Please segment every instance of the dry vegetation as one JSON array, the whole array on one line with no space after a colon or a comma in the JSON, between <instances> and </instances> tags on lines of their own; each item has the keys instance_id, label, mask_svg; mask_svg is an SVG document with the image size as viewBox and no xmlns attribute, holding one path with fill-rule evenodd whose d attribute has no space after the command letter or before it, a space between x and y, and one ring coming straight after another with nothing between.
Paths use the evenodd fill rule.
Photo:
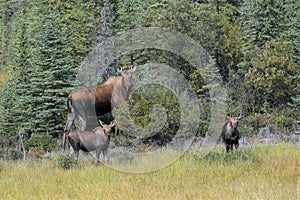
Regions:
<instances>
[{"instance_id":1,"label":"dry vegetation","mask_svg":"<svg viewBox=\"0 0 300 200\"><path fill-rule=\"evenodd\" d=\"M42 160L23 163L9 162L2 162L0 165L0 197L4 199L181 199L296 199L300 199L300 147L286 144L280 144L276 146L262 145L249 150L245 148L230 154L226 155L223 150L217 149L211 152L204 158L199 157L199 152L196 151L187 153L171 165L161 170L150 173L132 174L122 172L103 166L94 167L93 161L80 161L80 166L67 170L58 167L55 160Z\"/></svg>"}]
</instances>

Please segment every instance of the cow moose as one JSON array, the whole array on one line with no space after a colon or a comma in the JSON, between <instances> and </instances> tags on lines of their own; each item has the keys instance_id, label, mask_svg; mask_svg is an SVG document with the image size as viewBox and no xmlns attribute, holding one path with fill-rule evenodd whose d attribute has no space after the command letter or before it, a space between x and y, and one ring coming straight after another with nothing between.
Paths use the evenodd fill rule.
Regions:
<instances>
[{"instance_id":1,"label":"cow moose","mask_svg":"<svg viewBox=\"0 0 300 200\"><path fill-rule=\"evenodd\" d=\"M221 134L221 136L226 147L226 151L229 152L229 150L233 150L233 145L235 145L236 150L239 146L239 141L238 141L240 138L239 132L237 127L238 125L238 120L242 118L242 117L241 113L237 113L239 114L235 117L232 117L228 112L227 116L228 120L224 123Z\"/></svg>"},{"instance_id":2,"label":"cow moose","mask_svg":"<svg viewBox=\"0 0 300 200\"><path fill-rule=\"evenodd\" d=\"M67 103L68 109L68 113L66 125L64 130L63 143L63 149L65 149L65 145L67 136L76 117L78 117L80 122L79 126L79 130L84 131L86 128L88 116L99 116L103 115L112 111L112 106L117 106L123 101L127 100L131 86L131 82L132 74L136 69L137 65L133 65L130 70L122 70L122 67L118 71L122 74L119 76L111 76L108 80L101 84L89 87L84 88L80 88L69 94Z\"/></svg>"},{"instance_id":3,"label":"cow moose","mask_svg":"<svg viewBox=\"0 0 300 200\"><path fill-rule=\"evenodd\" d=\"M78 163L79 151L80 150L87 152L96 151L96 158L95 163L96 167L99 163L99 160L101 152L102 152L104 159L108 164L109 160L107 156L107 151L109 144L109 136L111 128L115 125L115 121L114 120L108 125L104 124L100 119L99 122L102 125L99 127L97 127L90 132L86 131L71 131L68 135L68 140L74 151Z\"/></svg>"}]
</instances>

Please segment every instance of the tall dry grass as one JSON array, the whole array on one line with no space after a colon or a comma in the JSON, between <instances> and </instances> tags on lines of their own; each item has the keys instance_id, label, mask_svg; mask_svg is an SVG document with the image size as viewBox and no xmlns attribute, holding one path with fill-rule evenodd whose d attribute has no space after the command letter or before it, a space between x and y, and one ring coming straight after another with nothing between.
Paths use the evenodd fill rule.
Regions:
<instances>
[{"instance_id":1,"label":"tall dry grass","mask_svg":"<svg viewBox=\"0 0 300 200\"><path fill-rule=\"evenodd\" d=\"M12 162L1 162L0 167L0 199L122 199L242 199L300 199L300 148L286 144L280 144L276 146L261 145L251 149L244 148L228 155L223 150L217 149L212 151L205 158L199 157L199 152L195 151L186 153L170 166L154 172L149 173L133 174L121 172L105 166L94 167L93 162L81 162L79 167L68 170L64 170L56 165L55 161L45 160L22 163Z\"/></svg>"}]
</instances>

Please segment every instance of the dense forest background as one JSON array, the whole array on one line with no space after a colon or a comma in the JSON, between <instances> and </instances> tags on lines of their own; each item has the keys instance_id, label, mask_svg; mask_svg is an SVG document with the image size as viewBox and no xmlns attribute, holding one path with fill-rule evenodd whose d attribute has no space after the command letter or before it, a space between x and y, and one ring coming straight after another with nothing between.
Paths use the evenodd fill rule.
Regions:
<instances>
[{"instance_id":1,"label":"dense forest background","mask_svg":"<svg viewBox=\"0 0 300 200\"><path fill-rule=\"evenodd\" d=\"M99 42L100 38L108 37L138 27L162 27L177 31L187 35L203 46L213 59L222 77L223 82L228 92L228 111L234 113L243 112L244 120L241 132L245 135L253 135L262 127L270 123L276 124L286 135L293 131L295 121L299 119L300 103L300 0L147 0L121 0L1 0L0 5L0 130L1 155L14 154L21 135L29 152L57 149L57 139L64 129L67 113L66 102L68 93L72 91L78 68L83 60ZM198 96L203 111L208 113L201 121L198 132L199 136L205 134L208 125L209 107L207 100L208 95L202 78L193 67L183 59L170 53L154 49L143 49L123 56L117 63L125 68L130 66L132 62L142 64L153 61L170 65L184 75ZM156 140L168 141L178 126L178 106L175 98L168 90L161 88L150 88L150 90L141 90L131 98L135 98L136 106L132 108L132 116L139 125L147 124L147 110L151 104L159 102L169 109L168 122ZM108 76L116 74L116 63L110 68L101 80L105 80ZM165 101L167 96L170 101Z\"/></svg>"}]
</instances>

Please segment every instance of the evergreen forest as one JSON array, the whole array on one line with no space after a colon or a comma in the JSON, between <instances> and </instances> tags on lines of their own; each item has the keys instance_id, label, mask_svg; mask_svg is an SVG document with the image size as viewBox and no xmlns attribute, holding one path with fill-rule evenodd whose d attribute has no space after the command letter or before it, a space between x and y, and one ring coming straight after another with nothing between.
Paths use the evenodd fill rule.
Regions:
<instances>
[{"instance_id":1,"label":"evergreen forest","mask_svg":"<svg viewBox=\"0 0 300 200\"><path fill-rule=\"evenodd\" d=\"M271 123L276 125L282 134L290 135L295 131L295 123L300 118L300 0L131 0L0 0L0 157L19 158L21 142L27 151L33 155L58 149L67 117L67 96L73 91L77 73L81 64L93 49L101 42L101 38L108 38L136 28L149 27L158 27L179 32L194 40L208 52L220 75L227 92L227 111L234 114L241 112L243 116L240 132L245 136L255 136L261 128ZM183 75L197 96L202 113L197 134L198 138L204 135L209 125L210 103L209 93L204 80L194 67L180 56L158 49L141 49L126 53L108 67L99 80L99 84L112 75L118 75L117 67L129 68L134 63L141 65L151 62L161 63L172 67ZM131 116L136 123L142 126L149 124L149 108L154 104L162 104L167 111L168 117L165 125L157 135L143 142L164 145L170 141L178 129L180 109L173 92L159 86L147 86L146 90L142 88L131 95ZM104 121L108 122L112 116L104 116Z\"/></svg>"}]
</instances>

